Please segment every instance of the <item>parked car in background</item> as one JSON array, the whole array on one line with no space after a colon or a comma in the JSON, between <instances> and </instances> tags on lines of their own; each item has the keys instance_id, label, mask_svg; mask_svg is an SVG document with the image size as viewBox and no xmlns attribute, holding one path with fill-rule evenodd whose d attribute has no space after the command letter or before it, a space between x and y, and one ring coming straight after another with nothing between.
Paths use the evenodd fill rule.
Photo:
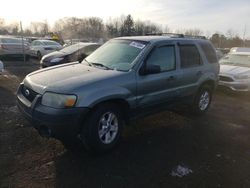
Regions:
<instances>
[{"instance_id":1,"label":"parked car in background","mask_svg":"<svg viewBox=\"0 0 250 188\"><path fill-rule=\"evenodd\" d=\"M230 48L216 48L219 50L225 55L229 53L230 52Z\"/></svg>"},{"instance_id":2,"label":"parked car in background","mask_svg":"<svg viewBox=\"0 0 250 188\"><path fill-rule=\"evenodd\" d=\"M4 69L4 65L2 61L0 61L0 75L2 73Z\"/></svg>"},{"instance_id":3,"label":"parked car in background","mask_svg":"<svg viewBox=\"0 0 250 188\"><path fill-rule=\"evenodd\" d=\"M32 41L32 42L30 46L30 55L38 58L39 59L43 58L41 57L43 56L54 51L62 49L62 45L54 41L48 40L36 40Z\"/></svg>"},{"instance_id":4,"label":"parked car in background","mask_svg":"<svg viewBox=\"0 0 250 188\"><path fill-rule=\"evenodd\" d=\"M219 84L220 86L225 87L233 91L250 91L250 51L248 52L238 52L230 53L220 60L220 65Z\"/></svg>"},{"instance_id":5,"label":"parked car in background","mask_svg":"<svg viewBox=\"0 0 250 188\"><path fill-rule=\"evenodd\" d=\"M172 106L177 103L189 104L191 108L197 114L204 114L209 108L212 98L213 93L217 85L219 69L219 66L215 50L210 41L203 39L167 37L161 36L143 36L141 37L125 37L113 39L108 42L99 48L86 58L80 63L70 63L63 65L58 65L57 68L49 68L30 73L21 83L17 92L18 106L23 115L32 121L33 125L39 132L42 136L53 137L67 142L68 138L79 138L83 145L88 149L97 152L103 152L112 149L118 144L122 134L123 124L132 121L136 118L148 115Z\"/></svg>"},{"instance_id":6,"label":"parked car in background","mask_svg":"<svg viewBox=\"0 0 250 188\"><path fill-rule=\"evenodd\" d=\"M220 59L225 55L223 53L220 49L216 49L216 53L218 60Z\"/></svg>"},{"instance_id":7,"label":"parked car in background","mask_svg":"<svg viewBox=\"0 0 250 188\"><path fill-rule=\"evenodd\" d=\"M234 47L230 49L230 53L241 52L249 52L250 54L250 48L244 47Z\"/></svg>"},{"instance_id":8,"label":"parked car in background","mask_svg":"<svg viewBox=\"0 0 250 188\"><path fill-rule=\"evenodd\" d=\"M29 53L29 43L25 40L20 39L22 38L16 38L9 36L0 36L0 56L3 57L21 57L25 54L27 57Z\"/></svg>"},{"instance_id":9,"label":"parked car in background","mask_svg":"<svg viewBox=\"0 0 250 188\"><path fill-rule=\"evenodd\" d=\"M65 63L67 63L77 61L81 61L86 57L89 55L99 47L102 45L95 43L76 43L78 44L71 45L62 49L61 50L50 53L42 57L41 61L40 62L42 68L43 68L60 64Z\"/></svg>"},{"instance_id":10,"label":"parked car in background","mask_svg":"<svg viewBox=\"0 0 250 188\"><path fill-rule=\"evenodd\" d=\"M71 45L76 44L80 42L87 43L91 42L90 41L86 39L68 39L64 41L66 43L64 45L65 47Z\"/></svg>"}]
</instances>

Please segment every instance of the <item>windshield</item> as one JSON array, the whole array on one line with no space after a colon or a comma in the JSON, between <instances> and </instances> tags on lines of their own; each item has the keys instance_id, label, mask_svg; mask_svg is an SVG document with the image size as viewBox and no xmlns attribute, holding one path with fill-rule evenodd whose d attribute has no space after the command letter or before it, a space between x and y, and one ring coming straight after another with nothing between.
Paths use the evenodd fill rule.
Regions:
<instances>
[{"instance_id":1,"label":"windshield","mask_svg":"<svg viewBox=\"0 0 250 188\"><path fill-rule=\"evenodd\" d=\"M145 47L147 43L146 42L142 42L127 40L112 40L101 47L94 52L89 56L86 59L87 62L94 65L94 64L103 65L103 67L106 67L110 69L118 70L122 71L126 71L130 70L133 65L133 63L136 58Z\"/></svg>"},{"instance_id":2,"label":"windshield","mask_svg":"<svg viewBox=\"0 0 250 188\"><path fill-rule=\"evenodd\" d=\"M60 44L56 42L52 41L44 41L42 42L46 45L58 45L59 47Z\"/></svg>"},{"instance_id":3,"label":"windshield","mask_svg":"<svg viewBox=\"0 0 250 188\"><path fill-rule=\"evenodd\" d=\"M220 60L220 64L226 64L230 65L243 66L250 67L250 54L229 54L227 55L223 58Z\"/></svg>"},{"instance_id":4,"label":"windshield","mask_svg":"<svg viewBox=\"0 0 250 188\"><path fill-rule=\"evenodd\" d=\"M61 52L70 54L84 47L86 45L82 44L78 43L78 44L71 45L62 49L61 51L60 49Z\"/></svg>"}]
</instances>

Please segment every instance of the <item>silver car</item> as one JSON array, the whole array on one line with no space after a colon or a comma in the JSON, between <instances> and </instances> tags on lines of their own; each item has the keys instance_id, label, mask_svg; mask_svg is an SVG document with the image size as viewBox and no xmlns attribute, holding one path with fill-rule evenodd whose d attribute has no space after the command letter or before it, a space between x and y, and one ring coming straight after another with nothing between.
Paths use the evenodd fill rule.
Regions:
<instances>
[{"instance_id":1,"label":"silver car","mask_svg":"<svg viewBox=\"0 0 250 188\"><path fill-rule=\"evenodd\" d=\"M0 75L4 70L4 65L2 61L0 61Z\"/></svg>"},{"instance_id":2,"label":"silver car","mask_svg":"<svg viewBox=\"0 0 250 188\"><path fill-rule=\"evenodd\" d=\"M31 43L30 50L30 55L33 56L38 57L36 58L41 59L42 57L43 56L54 51L62 49L62 45L54 41L48 40L35 40Z\"/></svg>"},{"instance_id":3,"label":"silver car","mask_svg":"<svg viewBox=\"0 0 250 188\"><path fill-rule=\"evenodd\" d=\"M29 45L24 39L24 43L21 38L8 37L4 36L0 36L0 56L4 57L6 56L19 57L23 55L23 53L27 55L28 55L29 49Z\"/></svg>"},{"instance_id":4,"label":"silver car","mask_svg":"<svg viewBox=\"0 0 250 188\"><path fill-rule=\"evenodd\" d=\"M250 91L250 52L237 52L233 53L230 53L220 60L220 68L219 81L219 85L230 89L234 91Z\"/></svg>"}]
</instances>

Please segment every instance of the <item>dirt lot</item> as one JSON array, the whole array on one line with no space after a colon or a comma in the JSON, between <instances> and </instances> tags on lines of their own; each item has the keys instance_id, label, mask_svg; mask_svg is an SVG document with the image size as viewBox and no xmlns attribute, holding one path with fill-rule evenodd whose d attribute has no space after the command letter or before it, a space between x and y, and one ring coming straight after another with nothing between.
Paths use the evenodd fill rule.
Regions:
<instances>
[{"instance_id":1,"label":"dirt lot","mask_svg":"<svg viewBox=\"0 0 250 188\"><path fill-rule=\"evenodd\" d=\"M158 114L138 121L126 129L121 145L114 151L106 155L95 157L81 151L77 155L67 151L57 140L41 138L38 134L25 119L23 119L16 106L15 97L15 92L19 83L28 72L38 69L38 63L34 60L27 63L16 61L5 61L6 72L0 76L0 187L97 187L102 188L119 187L157 187L204 188L225 187L246 188L250 187L250 96L244 95L233 95L221 92L215 94L213 103L208 113L202 117L191 116L187 109L183 110L179 109ZM189 170L189 175L182 177L176 177L171 174L179 164Z\"/></svg>"}]
</instances>

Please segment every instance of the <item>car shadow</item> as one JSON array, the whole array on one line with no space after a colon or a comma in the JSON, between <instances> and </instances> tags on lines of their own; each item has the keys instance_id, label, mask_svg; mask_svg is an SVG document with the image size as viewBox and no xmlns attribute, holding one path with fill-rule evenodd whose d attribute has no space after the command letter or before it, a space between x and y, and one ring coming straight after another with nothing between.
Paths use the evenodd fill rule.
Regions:
<instances>
[{"instance_id":1,"label":"car shadow","mask_svg":"<svg viewBox=\"0 0 250 188\"><path fill-rule=\"evenodd\" d=\"M120 145L112 152L97 156L90 155L84 151L77 155L70 152L65 153L56 159L56 187L145 187L180 186L189 185L193 187L200 185L206 175L202 172L206 167L205 161L211 161L211 153L217 151L216 144L221 138L220 134L211 136L211 131L208 130L212 128L210 125L203 126L204 122L196 119L190 119L171 112L165 112L154 116L150 117L137 122L132 127L128 127ZM185 178L181 181L175 178L170 175L173 168L179 164L188 165L196 174L196 178L192 176Z\"/></svg>"}]
</instances>

